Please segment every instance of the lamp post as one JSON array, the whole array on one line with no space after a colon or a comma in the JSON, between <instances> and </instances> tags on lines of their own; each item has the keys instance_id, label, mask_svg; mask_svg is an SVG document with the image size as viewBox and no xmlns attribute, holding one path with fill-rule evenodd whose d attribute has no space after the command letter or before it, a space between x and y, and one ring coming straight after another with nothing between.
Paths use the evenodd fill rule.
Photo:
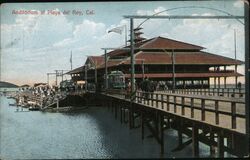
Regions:
<instances>
[{"instance_id":1,"label":"lamp post","mask_svg":"<svg viewBox=\"0 0 250 160\"><path fill-rule=\"evenodd\" d=\"M105 92L108 88L108 84L107 77L108 79L107 72L108 74L107 67L107 49L104 49L105 54L104 52L105 56Z\"/></svg>"}]
</instances>

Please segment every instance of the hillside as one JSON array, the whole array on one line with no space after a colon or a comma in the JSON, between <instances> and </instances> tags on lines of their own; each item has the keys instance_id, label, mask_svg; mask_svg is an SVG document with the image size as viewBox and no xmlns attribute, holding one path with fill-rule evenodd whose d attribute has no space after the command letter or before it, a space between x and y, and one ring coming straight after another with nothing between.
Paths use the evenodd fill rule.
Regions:
<instances>
[{"instance_id":1,"label":"hillside","mask_svg":"<svg viewBox=\"0 0 250 160\"><path fill-rule=\"evenodd\" d=\"M17 85L7 82L0 81L0 88L14 88L19 87Z\"/></svg>"}]
</instances>

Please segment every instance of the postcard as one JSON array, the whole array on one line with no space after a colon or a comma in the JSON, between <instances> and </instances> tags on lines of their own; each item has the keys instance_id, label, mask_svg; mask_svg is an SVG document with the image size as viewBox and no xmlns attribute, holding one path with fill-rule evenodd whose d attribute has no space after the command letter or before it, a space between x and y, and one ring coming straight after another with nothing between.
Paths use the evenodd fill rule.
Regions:
<instances>
[{"instance_id":1,"label":"postcard","mask_svg":"<svg viewBox=\"0 0 250 160\"><path fill-rule=\"evenodd\" d=\"M108 158L112 159L125 158L155 158L240 157L249 157L249 43L249 2L241 0L224 1L128 1L90 2L2 3L0 8L1 16L0 84L0 159L91 159Z\"/></svg>"}]
</instances>

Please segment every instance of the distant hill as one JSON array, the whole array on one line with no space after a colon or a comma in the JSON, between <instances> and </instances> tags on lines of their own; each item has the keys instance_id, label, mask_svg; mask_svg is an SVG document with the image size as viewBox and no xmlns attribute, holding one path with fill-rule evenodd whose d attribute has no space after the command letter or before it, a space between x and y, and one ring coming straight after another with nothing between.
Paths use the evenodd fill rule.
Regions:
<instances>
[{"instance_id":1,"label":"distant hill","mask_svg":"<svg viewBox=\"0 0 250 160\"><path fill-rule=\"evenodd\" d=\"M16 85L11 83L7 82L0 81L0 88L13 88L20 87Z\"/></svg>"}]
</instances>

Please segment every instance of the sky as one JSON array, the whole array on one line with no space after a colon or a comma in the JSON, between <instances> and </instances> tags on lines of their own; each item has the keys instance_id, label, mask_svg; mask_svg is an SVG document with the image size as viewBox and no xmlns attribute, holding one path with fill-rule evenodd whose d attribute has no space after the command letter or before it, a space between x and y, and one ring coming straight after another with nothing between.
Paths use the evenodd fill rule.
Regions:
<instances>
[{"instance_id":1,"label":"sky","mask_svg":"<svg viewBox=\"0 0 250 160\"><path fill-rule=\"evenodd\" d=\"M79 2L71 3L67 2L61 3L9 3L2 4L0 9L1 15L1 24L0 81L6 81L14 83L18 85L38 83L39 82L47 82L47 72L55 72L56 69L70 70L70 55L72 51L73 68L76 68L84 64L87 56L94 55L100 55L104 52L101 48L109 47L114 48L123 46L125 43L125 32L118 34L113 32L108 33L109 30L115 27L126 25L129 32L129 20L122 17L125 15L152 15L161 11L168 10L159 15L226 15L225 12L234 15L244 16L244 10L243 2L239 0L224 0L222 1L178 1L130 2ZM160 36L172 39L202 46L206 48L204 51L227 57L234 58L234 30L236 30L236 42L237 58L243 62L245 58L244 47L244 25L234 19L225 20L221 19L181 19L177 20L171 19L152 19L145 22L142 26L143 37L150 38ZM134 21L136 28L143 20L138 19ZM244 74L244 66L240 66L237 71ZM55 77L51 77L51 83L55 83ZM244 76L239 79L244 83ZM223 13L216 10L226 11ZM26 12L26 14L21 13Z\"/></svg>"}]
</instances>

